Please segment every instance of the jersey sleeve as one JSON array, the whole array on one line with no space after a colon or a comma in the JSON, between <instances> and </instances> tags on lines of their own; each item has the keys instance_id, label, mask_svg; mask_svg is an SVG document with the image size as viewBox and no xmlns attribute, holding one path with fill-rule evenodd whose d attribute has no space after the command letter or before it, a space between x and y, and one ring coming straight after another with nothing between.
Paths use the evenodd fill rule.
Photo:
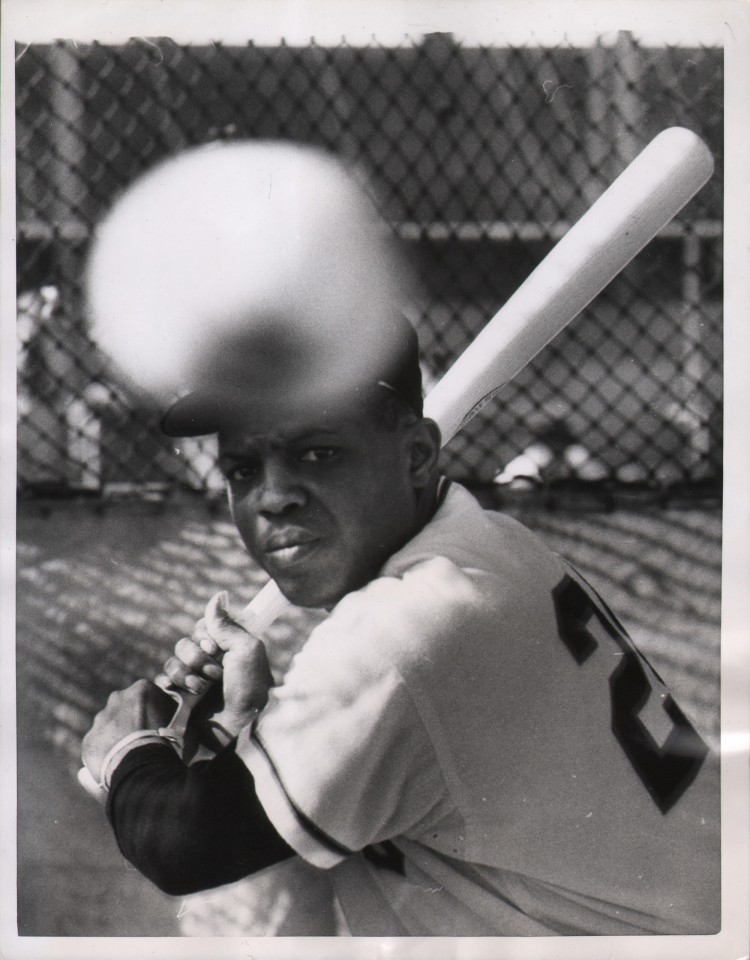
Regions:
<instances>
[{"instance_id":1,"label":"jersey sleeve","mask_svg":"<svg viewBox=\"0 0 750 960\"><path fill-rule=\"evenodd\" d=\"M472 600L461 571L440 558L421 565L419 570L400 578L382 578L344 599L314 632L294 661L282 685L273 689L269 702L252 733L244 731L237 748L255 779L257 793L276 829L301 856L319 867L331 867L352 852L393 837L422 831L449 811L451 803L430 729L430 705L422 702L411 679L421 669L429 669L432 656L440 656L454 634L460 606Z\"/></svg>"},{"instance_id":2,"label":"jersey sleeve","mask_svg":"<svg viewBox=\"0 0 750 960\"><path fill-rule=\"evenodd\" d=\"M273 828L255 794L252 779L247 769L229 747L211 760L185 766L171 746L150 744L132 749L116 767L105 809L123 856L160 889L171 895L184 895L233 882L292 856L293 852Z\"/></svg>"}]
</instances>

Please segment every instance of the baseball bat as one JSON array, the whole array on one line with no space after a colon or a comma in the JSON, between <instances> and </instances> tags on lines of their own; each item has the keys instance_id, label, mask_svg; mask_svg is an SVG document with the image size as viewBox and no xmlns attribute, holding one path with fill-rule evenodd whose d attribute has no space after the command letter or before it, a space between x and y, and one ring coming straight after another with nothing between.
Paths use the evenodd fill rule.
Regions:
<instances>
[{"instance_id":1,"label":"baseball bat","mask_svg":"<svg viewBox=\"0 0 750 960\"><path fill-rule=\"evenodd\" d=\"M444 445L506 384L518 374L644 247L672 219L711 177L714 159L704 142L688 128L672 127L657 135L569 230L476 337L426 397L424 414L438 423ZM254 634L262 633L284 609L285 600L272 580L235 619ZM170 691L180 703L170 726L182 735L198 695Z\"/></svg>"}]
</instances>

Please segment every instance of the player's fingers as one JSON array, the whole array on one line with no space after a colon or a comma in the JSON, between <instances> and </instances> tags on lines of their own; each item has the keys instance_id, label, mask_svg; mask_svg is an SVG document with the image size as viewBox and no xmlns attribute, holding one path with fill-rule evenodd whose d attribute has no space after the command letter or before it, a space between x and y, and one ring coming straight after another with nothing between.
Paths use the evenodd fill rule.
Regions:
<instances>
[{"instance_id":1,"label":"player's fingers","mask_svg":"<svg viewBox=\"0 0 750 960\"><path fill-rule=\"evenodd\" d=\"M205 652L211 656L220 658L222 652L219 646L209 633L205 618L201 618L196 624L193 630L192 635L193 641L201 647Z\"/></svg>"},{"instance_id":2,"label":"player's fingers","mask_svg":"<svg viewBox=\"0 0 750 960\"><path fill-rule=\"evenodd\" d=\"M169 683L174 687L196 693L202 693L211 685L211 681L200 676L189 668L177 657L171 657L165 662L163 671L169 679Z\"/></svg>"},{"instance_id":3,"label":"player's fingers","mask_svg":"<svg viewBox=\"0 0 750 960\"><path fill-rule=\"evenodd\" d=\"M217 660L210 656L190 638L183 637L175 646L175 656L194 672L201 674L212 680L219 680L222 675L222 669Z\"/></svg>"}]
</instances>

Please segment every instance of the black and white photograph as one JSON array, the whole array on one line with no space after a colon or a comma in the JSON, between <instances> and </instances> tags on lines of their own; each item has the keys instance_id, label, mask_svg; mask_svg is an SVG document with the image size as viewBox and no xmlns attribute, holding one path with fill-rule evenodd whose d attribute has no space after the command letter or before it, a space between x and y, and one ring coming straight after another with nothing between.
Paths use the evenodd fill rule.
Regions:
<instances>
[{"instance_id":1,"label":"black and white photograph","mask_svg":"<svg viewBox=\"0 0 750 960\"><path fill-rule=\"evenodd\" d=\"M3 0L1 150L2 464L0 956L5 960L98 957L393 960L497 960L569 958L743 960L750 945L749 779L750 627L748 374L750 6L740 0L351 0Z\"/></svg>"}]
</instances>

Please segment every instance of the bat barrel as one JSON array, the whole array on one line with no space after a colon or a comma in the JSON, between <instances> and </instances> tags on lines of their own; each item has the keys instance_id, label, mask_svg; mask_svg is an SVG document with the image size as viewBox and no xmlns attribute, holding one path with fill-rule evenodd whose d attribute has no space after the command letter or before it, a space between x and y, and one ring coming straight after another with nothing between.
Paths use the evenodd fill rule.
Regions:
<instances>
[{"instance_id":1,"label":"bat barrel","mask_svg":"<svg viewBox=\"0 0 750 960\"><path fill-rule=\"evenodd\" d=\"M511 379L605 287L684 206L707 181L713 172L713 159L706 145L694 132L676 126L660 133L630 164L551 251L466 350L426 398L425 413L439 424L445 444L501 386Z\"/></svg>"}]
</instances>

